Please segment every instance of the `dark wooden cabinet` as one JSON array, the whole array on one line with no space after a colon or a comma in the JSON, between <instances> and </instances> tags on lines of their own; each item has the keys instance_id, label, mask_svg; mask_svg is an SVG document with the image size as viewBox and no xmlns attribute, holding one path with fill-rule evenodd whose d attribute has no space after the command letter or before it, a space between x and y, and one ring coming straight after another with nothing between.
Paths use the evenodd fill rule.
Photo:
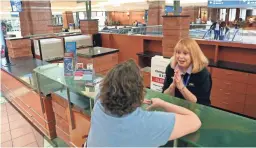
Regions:
<instances>
[{"instance_id":1,"label":"dark wooden cabinet","mask_svg":"<svg viewBox=\"0 0 256 148\"><path fill-rule=\"evenodd\" d=\"M212 68L212 80L213 84L211 93L211 97L212 105L221 108L252 117L256 118L256 75L248 73L235 71L231 70L216 68Z\"/></svg>"}]
</instances>

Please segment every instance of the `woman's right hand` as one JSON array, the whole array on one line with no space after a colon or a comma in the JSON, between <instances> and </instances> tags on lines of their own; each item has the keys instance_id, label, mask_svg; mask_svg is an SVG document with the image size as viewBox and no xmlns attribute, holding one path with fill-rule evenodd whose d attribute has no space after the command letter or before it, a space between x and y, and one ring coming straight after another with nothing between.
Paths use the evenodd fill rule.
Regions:
<instances>
[{"instance_id":1,"label":"woman's right hand","mask_svg":"<svg viewBox=\"0 0 256 148\"><path fill-rule=\"evenodd\" d=\"M142 102L145 104L146 104L150 105L145 109L149 110L152 110L157 108L161 108L165 102L165 101L162 100L158 98L153 98L150 100L146 99Z\"/></svg>"}]
</instances>

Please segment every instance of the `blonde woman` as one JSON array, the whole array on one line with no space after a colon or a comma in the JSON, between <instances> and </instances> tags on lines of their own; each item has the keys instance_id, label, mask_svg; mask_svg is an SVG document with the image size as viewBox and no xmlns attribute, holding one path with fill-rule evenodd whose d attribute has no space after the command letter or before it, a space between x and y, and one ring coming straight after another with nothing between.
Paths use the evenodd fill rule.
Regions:
<instances>
[{"instance_id":1,"label":"blonde woman","mask_svg":"<svg viewBox=\"0 0 256 148\"><path fill-rule=\"evenodd\" d=\"M195 102L206 105L211 105L210 98L210 94L212 85L212 81L211 76L207 69L208 61L207 59L201 50L198 44L193 39L185 38L180 40L177 44L174 49L174 54L171 59L171 63L167 66L166 71L166 77L164 82L163 91L166 94L180 98L185 99L192 102Z\"/></svg>"}]
</instances>

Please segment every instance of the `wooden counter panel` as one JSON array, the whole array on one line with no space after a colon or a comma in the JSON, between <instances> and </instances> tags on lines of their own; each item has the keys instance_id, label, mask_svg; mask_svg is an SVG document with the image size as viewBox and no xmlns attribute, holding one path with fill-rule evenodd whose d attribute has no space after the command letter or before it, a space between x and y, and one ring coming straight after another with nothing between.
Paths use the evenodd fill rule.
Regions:
<instances>
[{"instance_id":1,"label":"wooden counter panel","mask_svg":"<svg viewBox=\"0 0 256 148\"><path fill-rule=\"evenodd\" d=\"M255 96L256 99L256 85L247 85L246 93L247 95L251 95Z\"/></svg>"},{"instance_id":2,"label":"wooden counter panel","mask_svg":"<svg viewBox=\"0 0 256 148\"><path fill-rule=\"evenodd\" d=\"M20 98L21 100L36 112L42 117L44 117L43 111L41 106L40 97L38 94L32 91L28 93L21 97Z\"/></svg>"},{"instance_id":3,"label":"wooden counter panel","mask_svg":"<svg viewBox=\"0 0 256 148\"><path fill-rule=\"evenodd\" d=\"M220 48L219 46L219 51L218 60L233 62L247 64L256 65L256 59L255 61L256 54L256 50L249 49L245 48L239 48L225 47L221 46Z\"/></svg>"},{"instance_id":4,"label":"wooden counter panel","mask_svg":"<svg viewBox=\"0 0 256 148\"><path fill-rule=\"evenodd\" d=\"M53 101L64 108L67 108L68 106L68 102L64 99L63 99L59 96L54 93L51 93L51 95L52 101Z\"/></svg>"},{"instance_id":5,"label":"wooden counter panel","mask_svg":"<svg viewBox=\"0 0 256 148\"><path fill-rule=\"evenodd\" d=\"M224 101L228 103L233 102L241 103L244 104L245 102L245 96L246 96L245 94L237 93L233 91L225 91L221 89L213 87L211 93L211 99L216 99L222 101Z\"/></svg>"},{"instance_id":6,"label":"wooden counter panel","mask_svg":"<svg viewBox=\"0 0 256 148\"><path fill-rule=\"evenodd\" d=\"M118 62L118 53L112 53L114 54L103 55L105 56L96 57L92 59L93 61L93 65L97 66L98 65L103 65L109 62L114 62L116 65Z\"/></svg>"},{"instance_id":7,"label":"wooden counter panel","mask_svg":"<svg viewBox=\"0 0 256 148\"><path fill-rule=\"evenodd\" d=\"M70 136L64 132L57 126L54 127L56 127L56 131L57 137L58 137L63 140L65 141L65 143L69 144L70 140Z\"/></svg>"},{"instance_id":8,"label":"wooden counter panel","mask_svg":"<svg viewBox=\"0 0 256 148\"><path fill-rule=\"evenodd\" d=\"M247 95L246 98L244 110L244 114L248 115L249 116L255 117L256 119L256 95Z\"/></svg>"},{"instance_id":9,"label":"wooden counter panel","mask_svg":"<svg viewBox=\"0 0 256 148\"><path fill-rule=\"evenodd\" d=\"M110 38L111 34L103 33L101 33L102 47L111 48L110 42Z\"/></svg>"},{"instance_id":10,"label":"wooden counter panel","mask_svg":"<svg viewBox=\"0 0 256 148\"><path fill-rule=\"evenodd\" d=\"M227 102L223 101L213 98L211 101L213 106L217 107L231 111L238 113L241 113L242 114L244 109L244 105L241 105L241 103L231 102Z\"/></svg>"},{"instance_id":11,"label":"wooden counter panel","mask_svg":"<svg viewBox=\"0 0 256 148\"><path fill-rule=\"evenodd\" d=\"M256 86L256 74L249 74L247 81L247 84L251 84ZM255 58L255 60L256 60L256 59Z\"/></svg>"},{"instance_id":12,"label":"wooden counter panel","mask_svg":"<svg viewBox=\"0 0 256 148\"><path fill-rule=\"evenodd\" d=\"M256 118L256 109L255 105L251 105L245 104L244 110L244 114L249 116L252 117Z\"/></svg>"},{"instance_id":13,"label":"wooden counter panel","mask_svg":"<svg viewBox=\"0 0 256 148\"><path fill-rule=\"evenodd\" d=\"M245 104L249 105L253 105L255 108L256 110L256 95L247 95L246 98Z\"/></svg>"},{"instance_id":14,"label":"wooden counter panel","mask_svg":"<svg viewBox=\"0 0 256 148\"><path fill-rule=\"evenodd\" d=\"M72 130L70 136L70 141L77 147L82 147L86 140L86 139L88 136L90 128L90 117L87 116L79 112L73 110L73 112L72 110L74 117L73 115L74 119L75 129Z\"/></svg>"},{"instance_id":15,"label":"wooden counter panel","mask_svg":"<svg viewBox=\"0 0 256 148\"><path fill-rule=\"evenodd\" d=\"M160 54L162 51L162 41L160 40L144 40L144 50L147 51L159 52Z\"/></svg>"},{"instance_id":16,"label":"wooden counter panel","mask_svg":"<svg viewBox=\"0 0 256 148\"><path fill-rule=\"evenodd\" d=\"M241 48L245 48L249 49L254 50L256 49L255 44L237 43L239 42L227 42L219 41L211 40L195 39L196 40L198 44L211 45L222 46L226 47Z\"/></svg>"},{"instance_id":17,"label":"wooden counter panel","mask_svg":"<svg viewBox=\"0 0 256 148\"><path fill-rule=\"evenodd\" d=\"M237 93L245 94L246 92L247 85L245 83L241 83L227 80L224 80L216 78L212 78L213 88L217 88L222 90L225 91L233 91Z\"/></svg>"},{"instance_id":18,"label":"wooden counter panel","mask_svg":"<svg viewBox=\"0 0 256 148\"><path fill-rule=\"evenodd\" d=\"M237 82L246 83L248 78L248 73L241 72L230 70L223 69L219 68L212 68L212 77L215 78L221 79L224 80L228 80Z\"/></svg>"},{"instance_id":19,"label":"wooden counter panel","mask_svg":"<svg viewBox=\"0 0 256 148\"><path fill-rule=\"evenodd\" d=\"M23 84L7 73L2 70L1 71L1 85L2 85L4 84L6 88L7 86L7 88L12 90L15 89L19 88L25 85Z\"/></svg>"},{"instance_id":20,"label":"wooden counter panel","mask_svg":"<svg viewBox=\"0 0 256 148\"><path fill-rule=\"evenodd\" d=\"M66 121L61 117L57 114L55 112L54 117L55 115L55 121L57 122L55 122L57 126L67 134L70 134L68 122Z\"/></svg>"},{"instance_id":21,"label":"wooden counter panel","mask_svg":"<svg viewBox=\"0 0 256 148\"><path fill-rule=\"evenodd\" d=\"M55 114L59 115L61 117L66 121L69 121L67 120L66 109L57 103L53 101L52 102L53 110Z\"/></svg>"},{"instance_id":22,"label":"wooden counter panel","mask_svg":"<svg viewBox=\"0 0 256 148\"><path fill-rule=\"evenodd\" d=\"M150 88L150 80L151 76L150 72L146 72L142 71L143 77L144 87L146 87Z\"/></svg>"},{"instance_id":23,"label":"wooden counter panel","mask_svg":"<svg viewBox=\"0 0 256 148\"><path fill-rule=\"evenodd\" d=\"M199 45L205 56L209 59L214 59L215 57L215 46L213 45L209 45L199 44Z\"/></svg>"},{"instance_id":24,"label":"wooden counter panel","mask_svg":"<svg viewBox=\"0 0 256 148\"><path fill-rule=\"evenodd\" d=\"M140 52L143 52L143 40L146 39L152 39L150 38L161 40L161 38L151 37L136 36L130 35L132 36L117 34L101 34L102 38L103 47L108 47L112 48L119 49L119 63L127 60L132 58L133 59L138 63L138 58L136 54Z\"/></svg>"}]
</instances>

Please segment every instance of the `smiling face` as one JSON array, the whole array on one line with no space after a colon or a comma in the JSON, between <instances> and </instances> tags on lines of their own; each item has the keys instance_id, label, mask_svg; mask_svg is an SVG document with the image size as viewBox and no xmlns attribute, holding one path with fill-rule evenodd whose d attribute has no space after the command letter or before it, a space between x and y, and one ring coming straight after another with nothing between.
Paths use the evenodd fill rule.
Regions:
<instances>
[{"instance_id":1,"label":"smiling face","mask_svg":"<svg viewBox=\"0 0 256 148\"><path fill-rule=\"evenodd\" d=\"M192 62L192 59L189 51L184 47L183 48L179 48L176 50L175 57L177 63L180 68L184 69L184 70L188 68Z\"/></svg>"}]
</instances>

